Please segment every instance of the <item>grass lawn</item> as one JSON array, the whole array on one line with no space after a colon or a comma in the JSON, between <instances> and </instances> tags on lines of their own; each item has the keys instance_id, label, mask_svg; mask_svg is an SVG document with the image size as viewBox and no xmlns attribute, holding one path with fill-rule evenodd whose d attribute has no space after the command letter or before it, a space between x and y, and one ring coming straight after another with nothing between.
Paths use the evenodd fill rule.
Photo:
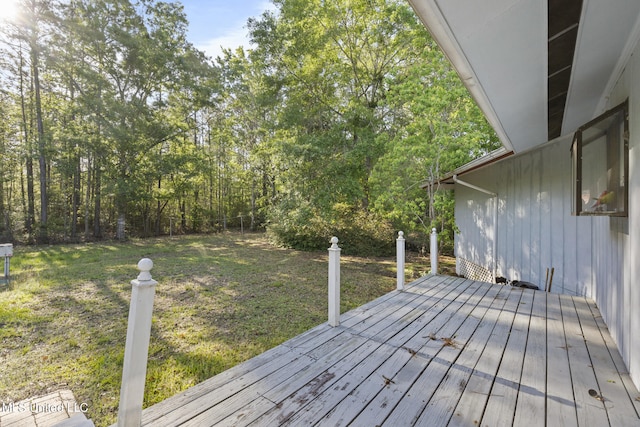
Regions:
<instances>
[{"instance_id":1,"label":"grass lawn","mask_svg":"<svg viewBox=\"0 0 640 427\"><path fill-rule=\"evenodd\" d=\"M0 402L16 401L64 388L72 389L77 401L89 404L87 416L99 427L115 422L117 410L132 279L138 275L136 264L141 257L149 257L154 261L153 276L157 282L145 396L145 407L154 404L285 341L327 320L327 252L302 252L272 247L263 234L226 234L191 236L90 244L30 247L16 246L11 263L11 284L0 289ZM342 313L395 289L395 258L343 257L341 261ZM429 260L410 253L407 262L407 281L423 275L429 270Z\"/></svg>"}]
</instances>

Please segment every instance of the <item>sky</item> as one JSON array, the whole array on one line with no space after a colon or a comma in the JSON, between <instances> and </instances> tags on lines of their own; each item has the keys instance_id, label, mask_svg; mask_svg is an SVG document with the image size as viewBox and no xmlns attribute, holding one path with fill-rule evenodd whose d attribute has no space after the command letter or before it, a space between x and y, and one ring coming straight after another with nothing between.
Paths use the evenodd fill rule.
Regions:
<instances>
[{"instance_id":1,"label":"sky","mask_svg":"<svg viewBox=\"0 0 640 427\"><path fill-rule=\"evenodd\" d=\"M246 24L249 17L258 17L267 9L274 10L273 4L268 0L180 0L184 7L189 23L188 37L190 42L197 48L203 51L209 56L213 58L222 54L222 47L234 49L240 46L250 47L248 38Z\"/></svg>"}]
</instances>

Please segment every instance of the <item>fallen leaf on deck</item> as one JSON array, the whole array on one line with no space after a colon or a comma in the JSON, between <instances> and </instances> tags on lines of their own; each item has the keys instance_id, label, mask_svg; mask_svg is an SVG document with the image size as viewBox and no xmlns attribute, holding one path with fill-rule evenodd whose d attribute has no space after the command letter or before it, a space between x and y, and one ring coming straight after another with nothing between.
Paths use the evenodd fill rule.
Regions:
<instances>
[{"instance_id":1,"label":"fallen leaf on deck","mask_svg":"<svg viewBox=\"0 0 640 427\"><path fill-rule=\"evenodd\" d=\"M412 357L416 355L417 353L418 352L410 348L406 347L401 347L408 351L411 355Z\"/></svg>"},{"instance_id":2,"label":"fallen leaf on deck","mask_svg":"<svg viewBox=\"0 0 640 427\"><path fill-rule=\"evenodd\" d=\"M454 340L453 338L441 338L441 339L443 342L443 346L450 346L456 348L457 348L457 344Z\"/></svg>"}]
</instances>

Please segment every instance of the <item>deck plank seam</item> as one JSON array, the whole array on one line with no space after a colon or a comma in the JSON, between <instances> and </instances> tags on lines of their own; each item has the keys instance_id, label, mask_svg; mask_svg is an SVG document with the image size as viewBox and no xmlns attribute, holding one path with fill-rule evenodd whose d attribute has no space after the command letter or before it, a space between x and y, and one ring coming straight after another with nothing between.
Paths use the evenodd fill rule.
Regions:
<instances>
[{"instance_id":1,"label":"deck plank seam","mask_svg":"<svg viewBox=\"0 0 640 427\"><path fill-rule=\"evenodd\" d=\"M586 323L587 319L584 319L584 312L581 317L581 311L576 305L576 309L581 329L585 338L586 349L593 372L598 393L601 393L601 388L599 376L596 369L589 340L586 338L587 336L585 329L587 327ZM603 405L610 427L611 425L611 417L608 409L603 400L602 401ZM589 315L595 323L595 318L589 308ZM580 299L584 302L588 309L588 304L585 297ZM576 297L574 300L574 304L576 304L578 300Z\"/></svg>"},{"instance_id":2,"label":"deck plank seam","mask_svg":"<svg viewBox=\"0 0 640 427\"><path fill-rule=\"evenodd\" d=\"M268 397L264 396L275 404L278 411L289 401L295 397L317 379L320 386L317 390L313 388L312 392L315 396L302 402L300 406L296 408L292 408L292 412L288 413L287 416L278 416L278 422L280 426L297 413L304 410L311 402L317 398L317 393L326 388L331 386L337 382L350 372L356 366L369 356L369 354L374 352L383 345L370 340L364 339L357 347L352 348L350 352L342 357L335 358L331 355L327 355L327 359L333 362L326 366L324 370L300 387L293 391L276 402ZM352 358L359 361L352 368L348 369L338 377L331 371L335 370L340 371L340 365L349 365L345 362ZM359 350L369 344L371 348L371 352L365 352L365 355L360 354ZM256 421L266 416L271 410L256 419ZM330 378L327 380L318 380L322 378ZM353 357L354 353L357 356Z\"/></svg>"},{"instance_id":3,"label":"deck plank seam","mask_svg":"<svg viewBox=\"0 0 640 427\"><path fill-rule=\"evenodd\" d=\"M513 403L510 418L511 424L514 425L518 400L520 393L520 384L522 379L524 364L524 357L521 358L519 364L513 372L509 372L509 367L503 365L505 353L503 353L496 371L496 375L493 379L491 384L488 398L481 416L482 421L487 414L487 409L491 404L495 405L492 398L495 394L496 384L507 387L510 387L513 391ZM510 333L505 346L505 350L510 349L521 340L522 355L524 356L529 334L529 330L531 315L533 308L534 296L534 292L525 292L524 289L520 296L520 302L515 314L511 332ZM523 338L513 334L513 330L516 320L522 320L521 316L525 316L525 323L521 325L522 329ZM512 374L506 380L500 381L502 375L507 375ZM523 310L523 304L526 305L528 301L528 305ZM525 296L528 298L523 302Z\"/></svg>"},{"instance_id":4,"label":"deck plank seam","mask_svg":"<svg viewBox=\"0 0 640 427\"><path fill-rule=\"evenodd\" d=\"M491 292L495 290L496 292L493 298L498 294L500 290L490 286L478 286L470 296L460 305L455 313L453 313L449 320L456 314L460 312L468 312L462 317L464 318L451 334L445 334L455 338L457 332L462 328L471 313L475 311L486 296ZM415 388L416 384L423 376L427 369L434 363L439 363L438 357L446 346L442 344L432 355L419 350L416 354L427 360L426 364L420 372L414 379L411 384L405 388L405 396L410 393ZM381 425L388 424L390 418L397 410L399 405L401 405L404 397L396 402L388 412ZM428 398L419 413L415 415L412 424L416 422L422 414L433 394L433 392ZM456 361L462 351L461 348L454 360ZM469 304L469 300L477 300L473 305ZM443 377L439 380L438 385L442 382ZM421 350L425 348L427 341Z\"/></svg>"},{"instance_id":5,"label":"deck plank seam","mask_svg":"<svg viewBox=\"0 0 640 427\"><path fill-rule=\"evenodd\" d=\"M567 347L574 348L569 354L569 359L572 376L573 393L576 404L577 417L579 425L604 425L609 423L609 419L605 407L588 393L595 383L597 389L597 380L588 351L587 341L579 319L577 308L573 298L560 296L560 300L564 318L569 317L570 319L565 322L565 332L568 328L573 329L573 339L569 336L567 340ZM574 378L573 371L582 373ZM582 411L578 412L578 401L581 405ZM586 371L583 369L590 367L592 368ZM599 420L603 415L605 420ZM585 356L587 360L583 360ZM595 408L594 412L591 408Z\"/></svg>"},{"instance_id":6,"label":"deck plank seam","mask_svg":"<svg viewBox=\"0 0 640 427\"><path fill-rule=\"evenodd\" d=\"M395 379L399 372L403 370L413 357L420 358L425 360L425 365L419 374L415 377L414 381L420 376L431 362L431 359L416 351L416 354L406 360L404 364L396 369L396 374L390 379ZM351 415L351 422L357 419L363 414L385 389L385 387L381 387L369 400L369 402L360 408L358 412ZM454 304L458 306L457 311L464 307L464 303L482 287L478 286L471 295L466 295L466 298L464 302L458 301L457 299L453 299L448 306ZM448 315L441 328L448 322L455 313ZM401 346L397 346L398 348L396 352L402 351ZM405 346L411 339L404 342ZM424 331L427 325L420 329ZM464 288L469 289L470 285ZM411 387L407 385L407 390ZM416 337L418 334L414 334ZM455 281L450 282L454 283Z\"/></svg>"},{"instance_id":7,"label":"deck plank seam","mask_svg":"<svg viewBox=\"0 0 640 427\"><path fill-rule=\"evenodd\" d=\"M389 344L388 340L386 345L391 345L395 350L394 354L390 355L392 359L395 355L407 351L403 348L415 337L426 332L425 330L432 320L438 316L436 314L429 322L423 326L410 337L405 340L401 345L397 345ZM426 359L423 354L422 356L416 352L417 353L409 353L411 355L402 366L400 366L395 369L395 374L390 378L393 379L413 357L421 357ZM356 419L367 409L368 405L363 405L358 412L352 414L351 419L352 420ZM368 399L370 402L376 399L379 394L386 388L382 387ZM438 314L442 312L447 307L457 302L457 297L451 300ZM377 369L368 374L370 375L362 382L367 381L375 375L377 370ZM459 296L466 290L472 286L470 284L459 292ZM450 291L446 293L449 295L456 290L457 290L458 286L456 286ZM478 286L474 291L474 293L478 291L482 287ZM458 310L464 306L464 302L463 304L459 304ZM386 363L383 360L383 362L378 368ZM346 396L342 401L346 400L348 396ZM453 284L453 280L448 283ZM427 365L431 361L427 360ZM451 319L451 315L447 318ZM470 294L467 299L471 297ZM329 411L330 414L333 411Z\"/></svg>"},{"instance_id":8,"label":"deck plank seam","mask_svg":"<svg viewBox=\"0 0 640 427\"><path fill-rule=\"evenodd\" d=\"M616 358L613 353L604 332L609 333L608 329L604 323L601 315L594 312L595 303L591 304L585 298L586 304L592 316L598 331L617 374L617 378L623 386L624 389L632 405L636 417L640 419L640 413L636 404L634 404L634 396L632 396L626 383L623 378L623 374L627 374L627 372L620 372L620 368L616 362ZM636 397L640 400L640 395Z\"/></svg>"},{"instance_id":9,"label":"deck plank seam","mask_svg":"<svg viewBox=\"0 0 640 427\"><path fill-rule=\"evenodd\" d=\"M397 324L406 323L402 328L396 331L394 328L394 335L379 341L387 343L394 337L401 334L408 328L410 327L412 323L417 321L431 309L441 302L443 297L438 298L436 294L426 299L415 307L408 313L401 318L397 319L393 323L388 325L386 329L390 329L393 325ZM374 340L379 340L376 334L372 336L363 333L370 329L365 330L360 332L356 332L357 335ZM405 321L410 314L419 314L419 315L414 318L409 322ZM453 301L453 300L448 304L443 306L441 310L435 313L436 316L447 308ZM455 290L451 290L444 295L445 296L451 295ZM419 332L416 332L413 336L408 338L406 341L408 341ZM431 301L434 302L427 307L426 304ZM396 346L398 348L405 346L404 345Z\"/></svg>"},{"instance_id":10,"label":"deck plank seam","mask_svg":"<svg viewBox=\"0 0 640 427\"><path fill-rule=\"evenodd\" d=\"M472 367L465 368L465 375L461 378L459 383L460 391L455 402L451 402L451 409L446 418L447 425L451 422L452 418L455 414L462 395L467 388L469 384L470 379L477 367L482 355L495 332L500 320L503 316L505 308L510 303L515 305L514 310L517 306L516 303L520 301L521 295L509 293L504 299L500 294L505 288L501 288L495 296L490 306L484 311L483 315L479 318L474 330L460 352L457 354L450 367L446 377L442 379L436 392L438 392L444 381L448 380L449 372L456 367L460 358L469 358L469 362L473 363ZM463 350L474 344L479 340L477 354L471 355L465 354ZM432 406L433 396L423 410L418 419L418 424L429 407ZM487 324L490 324L490 330L486 332L486 337L479 329ZM517 301L511 301L511 295L518 295ZM467 366L466 362L460 365ZM469 317L474 317L471 313Z\"/></svg>"},{"instance_id":11,"label":"deck plank seam","mask_svg":"<svg viewBox=\"0 0 640 427\"><path fill-rule=\"evenodd\" d=\"M561 301L558 295L558 302L562 328L562 335L567 355L567 359L569 368L568 372L571 383L571 390L573 399L576 403L574 407L575 411L576 420L579 420L578 407L576 396L575 388L575 384L572 367L572 360L569 355L569 351L571 347L567 338L566 324L565 319L565 314L562 307Z\"/></svg>"},{"instance_id":12,"label":"deck plank seam","mask_svg":"<svg viewBox=\"0 0 640 427\"><path fill-rule=\"evenodd\" d=\"M506 334L506 338L500 346L502 349L500 358L495 367L495 372L483 374L484 375L490 375L493 379L487 394L487 398L484 401L483 407L477 422L481 424L489 399L493 391L493 387L497 378L497 375L504 356L504 349L506 349L522 298L524 289L518 294L509 293L494 321L491 331L477 357L466 381L465 388L461 392L455 406L454 406L448 421L450 424L457 412L464 393L468 391L470 393L478 393L469 388L471 380L478 371L478 367L482 360L486 350L493 337L496 334L496 330L499 326L500 319L503 318L505 308L510 302L511 295L517 295L517 300L512 302L515 306L513 310L513 314L509 316L510 320L508 327L508 331ZM481 322L485 320L482 318Z\"/></svg>"}]
</instances>

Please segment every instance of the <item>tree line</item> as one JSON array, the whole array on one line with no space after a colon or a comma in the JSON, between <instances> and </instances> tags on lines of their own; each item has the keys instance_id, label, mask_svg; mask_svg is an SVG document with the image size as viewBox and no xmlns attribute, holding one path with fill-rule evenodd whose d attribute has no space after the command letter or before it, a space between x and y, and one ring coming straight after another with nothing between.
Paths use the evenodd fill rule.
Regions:
<instances>
[{"instance_id":1,"label":"tree line","mask_svg":"<svg viewBox=\"0 0 640 427\"><path fill-rule=\"evenodd\" d=\"M450 238L453 228L451 196L420 185L497 147L498 141L448 62L404 0L272 0L276 8L246 22L252 44L210 59L187 40L188 20L180 3L151 0L19 0L19 14L0 28L0 235L3 241L36 242L78 241L108 237L149 236L175 232L211 232L241 225L247 229L267 229L279 243L301 248L326 247L329 235L338 233L358 251L383 247L397 228L420 236L434 225Z\"/></svg>"}]
</instances>

